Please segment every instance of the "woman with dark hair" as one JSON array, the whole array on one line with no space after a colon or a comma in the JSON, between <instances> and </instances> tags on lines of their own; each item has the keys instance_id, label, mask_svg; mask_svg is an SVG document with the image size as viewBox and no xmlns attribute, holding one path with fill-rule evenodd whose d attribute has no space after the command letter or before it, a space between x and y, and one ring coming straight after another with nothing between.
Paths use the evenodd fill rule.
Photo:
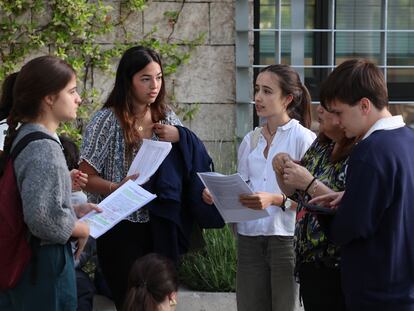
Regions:
<instances>
[{"instance_id":1,"label":"woman with dark hair","mask_svg":"<svg viewBox=\"0 0 414 311\"><path fill-rule=\"evenodd\" d=\"M167 258L154 253L150 253L138 259L133 265L129 275L128 286L128 290L124 306L123 311L171 311L175 310L178 287L178 275L173 262Z\"/></svg>"},{"instance_id":2,"label":"woman with dark hair","mask_svg":"<svg viewBox=\"0 0 414 311\"><path fill-rule=\"evenodd\" d=\"M4 146L4 154L0 157L1 174L3 174L4 165L13 149L26 135L36 132L41 132L51 137L30 142L19 154L13 164L22 203L24 221L28 228L30 242L34 246L32 259L26 267L17 285L13 288L0 292L0 310L76 310L76 284L73 257L69 239L78 239L78 247L76 257L80 255L89 235L89 228L87 224L77 221L76 216L71 204L71 179L56 131L60 123L75 119L77 110L81 100L76 88L76 76L72 67L62 60L52 56L44 56L33 59L23 66L20 72L7 79L8 86L3 88L0 110L0 119L7 118L8 130Z\"/></svg>"},{"instance_id":3,"label":"woman with dark hair","mask_svg":"<svg viewBox=\"0 0 414 311\"><path fill-rule=\"evenodd\" d=\"M191 159L188 167L195 168L193 159L201 159L211 160L202 144L187 129L180 127L181 123L175 114L164 102L165 88L161 61L159 55L151 49L139 46L128 49L120 60L116 75L115 85L102 109L95 114L87 127L81 149L81 157L80 170L88 174L89 178L85 190L91 193L94 201L98 202L122 185L127 180L137 176L126 176L129 168L142 143L142 139L164 140L176 143L157 172L146 185L147 189L157 195L157 199L126 218L97 240L98 256L102 271L112 292L116 306L120 311L125 295L129 269L136 259L151 252L158 252L176 261L187 248L180 239L183 235L187 241L188 234L181 231L190 217L183 217L182 200L190 196L190 188L192 184L200 183L200 192L195 195L201 199L202 185L198 179L186 186L180 184L191 173L183 173L187 159ZM207 165L199 170L204 171L209 169ZM193 150L187 150L192 146L200 146ZM186 193L181 192L186 188Z\"/></svg>"},{"instance_id":4,"label":"woman with dark hair","mask_svg":"<svg viewBox=\"0 0 414 311\"><path fill-rule=\"evenodd\" d=\"M299 163L295 162L285 153L278 154L273 160L273 166L276 173L278 182L283 192L297 202L307 202L313 197L333 192L344 190L348 158L356 140L347 138L343 129L334 121L332 113L331 114L320 105L317 109L319 125L319 135ZM319 223L316 215L306 209L303 205L299 204L297 210L295 234L295 250L296 256L295 275L300 284L300 292L306 311L345 310L345 301L341 285L340 268L340 248L329 241ZM322 88L322 101L324 98L324 93Z\"/></svg>"},{"instance_id":5,"label":"woman with dark hair","mask_svg":"<svg viewBox=\"0 0 414 311\"><path fill-rule=\"evenodd\" d=\"M259 74L255 83L255 105L258 116L267 120L262 126L247 134L240 145L238 153L238 171L245 180L249 182L254 194L241 196L240 200L242 204L249 208L256 209L268 209L270 216L260 219L237 224L238 238L237 297L238 310L245 311L265 310L282 311L294 310L297 296L297 288L293 276L294 261L293 240L295 214L294 210L284 209L287 202L278 185L272 167L272 159L277 153L285 152L294 158L301 158L315 138L315 134L308 129L310 125L310 96L306 88L301 82L298 74L290 67L286 65L272 65L263 69Z\"/></svg>"}]
</instances>

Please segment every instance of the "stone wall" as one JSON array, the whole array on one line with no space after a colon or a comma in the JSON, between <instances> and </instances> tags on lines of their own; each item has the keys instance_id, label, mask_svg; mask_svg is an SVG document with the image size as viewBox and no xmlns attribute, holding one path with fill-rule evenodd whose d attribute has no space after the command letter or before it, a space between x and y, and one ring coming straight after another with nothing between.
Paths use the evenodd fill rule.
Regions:
<instances>
[{"instance_id":1,"label":"stone wall","mask_svg":"<svg viewBox=\"0 0 414 311\"><path fill-rule=\"evenodd\" d=\"M216 164L216 170L227 172L234 168L235 158L235 145L234 141L235 125L235 55L234 32L234 0L187 0L176 27L174 37L183 38L188 37L192 38L201 32L206 33L204 44L197 47L192 54L189 63L181 67L178 73L173 76L174 86L173 90L176 101L180 104L198 104L200 108L194 119L186 123L205 143ZM163 11L182 4L165 1L160 1L152 3L144 13L144 26L146 22L145 14L162 16Z\"/></svg>"}]
</instances>

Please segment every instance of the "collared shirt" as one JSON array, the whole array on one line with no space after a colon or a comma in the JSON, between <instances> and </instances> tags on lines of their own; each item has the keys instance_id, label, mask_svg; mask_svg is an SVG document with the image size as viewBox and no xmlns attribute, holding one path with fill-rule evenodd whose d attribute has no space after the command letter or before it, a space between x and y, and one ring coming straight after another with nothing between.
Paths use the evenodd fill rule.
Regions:
<instances>
[{"instance_id":1,"label":"collared shirt","mask_svg":"<svg viewBox=\"0 0 414 311\"><path fill-rule=\"evenodd\" d=\"M297 120L292 119L286 124L278 128L269 149L267 158L265 158L263 152L267 145L266 139L260 134L257 146L251 151L251 139L252 131L245 136L239 148L238 155L238 171L241 175L243 179L248 180L253 191L258 192L267 192L280 194L281 191L277 183L276 177L272 167L272 160L275 155L281 152L288 153L293 159L300 160L308 148L312 143L316 136L313 132L299 124ZM266 235L266 236L273 235L292 236L294 234L295 212L291 210L282 211L280 207L276 206L270 206L267 209L271 215L265 218L246 222L238 223L238 232L243 235L251 236Z\"/></svg>"},{"instance_id":2,"label":"collared shirt","mask_svg":"<svg viewBox=\"0 0 414 311\"><path fill-rule=\"evenodd\" d=\"M402 116L401 115L397 115L395 116L387 117L377 120L364 136L363 139L367 138L369 136L374 132L380 130L391 130L399 128L405 126L405 123Z\"/></svg>"}]
</instances>

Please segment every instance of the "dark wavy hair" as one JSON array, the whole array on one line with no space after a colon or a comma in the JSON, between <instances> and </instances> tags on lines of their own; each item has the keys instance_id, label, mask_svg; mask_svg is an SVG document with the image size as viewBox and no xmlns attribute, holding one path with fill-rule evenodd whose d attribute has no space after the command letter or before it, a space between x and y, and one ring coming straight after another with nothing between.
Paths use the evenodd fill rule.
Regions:
<instances>
[{"instance_id":1,"label":"dark wavy hair","mask_svg":"<svg viewBox=\"0 0 414 311\"><path fill-rule=\"evenodd\" d=\"M145 68L149 63L154 62L158 63L163 73L160 56L152 49L141 46L136 46L127 50L122 56L117 69L115 83L114 87L108 97L103 107L113 109L115 114L119 120L123 129L124 136L128 150L136 145L135 132L135 120L133 106L132 79L135 74ZM162 74L162 83L160 91L154 103L150 106L153 123L166 118L167 107L165 103L165 82Z\"/></svg>"},{"instance_id":2,"label":"dark wavy hair","mask_svg":"<svg viewBox=\"0 0 414 311\"><path fill-rule=\"evenodd\" d=\"M131 269L129 275L127 296L126 297L123 308L124 311L158 311L158 307L166 298L170 294L178 290L178 275L174 263L169 259L156 253L150 253L136 260Z\"/></svg>"},{"instance_id":3,"label":"dark wavy hair","mask_svg":"<svg viewBox=\"0 0 414 311\"><path fill-rule=\"evenodd\" d=\"M270 72L278 77L279 86L281 89L284 96L292 95L293 98L291 103L287 106L287 112L290 118L293 118L299 121L305 128L310 128L311 122L311 114L310 109L311 101L311 97L308 90L305 85L303 85L300 79L299 75L294 69L287 65L281 64L276 64L265 67L259 73L266 72Z\"/></svg>"},{"instance_id":4,"label":"dark wavy hair","mask_svg":"<svg viewBox=\"0 0 414 311\"><path fill-rule=\"evenodd\" d=\"M42 101L46 96L58 94L70 81L76 73L70 65L58 57L48 55L35 58L28 62L21 68L20 72L9 75L4 81L2 87L2 92L0 100L0 119L7 118L8 129L4 144L4 152L0 158L0 176L3 172L4 166L14 140L17 135L17 130L18 124L28 122L35 119L40 115Z\"/></svg>"}]
</instances>

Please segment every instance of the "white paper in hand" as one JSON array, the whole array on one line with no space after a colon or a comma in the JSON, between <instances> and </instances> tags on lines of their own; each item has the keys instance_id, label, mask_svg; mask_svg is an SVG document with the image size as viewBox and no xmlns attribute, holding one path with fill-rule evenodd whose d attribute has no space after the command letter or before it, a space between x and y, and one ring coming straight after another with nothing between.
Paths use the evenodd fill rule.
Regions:
<instances>
[{"instance_id":1,"label":"white paper in hand","mask_svg":"<svg viewBox=\"0 0 414 311\"><path fill-rule=\"evenodd\" d=\"M269 212L266 209L262 210L253 210L242 205L239 200L240 194L253 194L253 192L242 178L240 174L227 175L211 172L204 173L198 173L198 175L204 184L209 190L213 198L213 200L218 210L226 223L233 222L241 222L259 219L269 216Z\"/></svg>"},{"instance_id":2,"label":"white paper in hand","mask_svg":"<svg viewBox=\"0 0 414 311\"><path fill-rule=\"evenodd\" d=\"M172 146L170 142L155 141L146 139L143 139L143 142L128 171L127 176L130 176L135 174L139 174L138 178L134 181L139 185L141 185L148 181L151 176L155 173L163 161L167 156L171 150Z\"/></svg>"},{"instance_id":3,"label":"white paper in hand","mask_svg":"<svg viewBox=\"0 0 414 311\"><path fill-rule=\"evenodd\" d=\"M147 191L131 180L129 180L97 205L103 210L100 214L95 211L89 213L80 219L80 220L89 224L90 228L90 236L96 239L97 238L106 232L130 214L136 211L153 200L157 196Z\"/></svg>"}]
</instances>

